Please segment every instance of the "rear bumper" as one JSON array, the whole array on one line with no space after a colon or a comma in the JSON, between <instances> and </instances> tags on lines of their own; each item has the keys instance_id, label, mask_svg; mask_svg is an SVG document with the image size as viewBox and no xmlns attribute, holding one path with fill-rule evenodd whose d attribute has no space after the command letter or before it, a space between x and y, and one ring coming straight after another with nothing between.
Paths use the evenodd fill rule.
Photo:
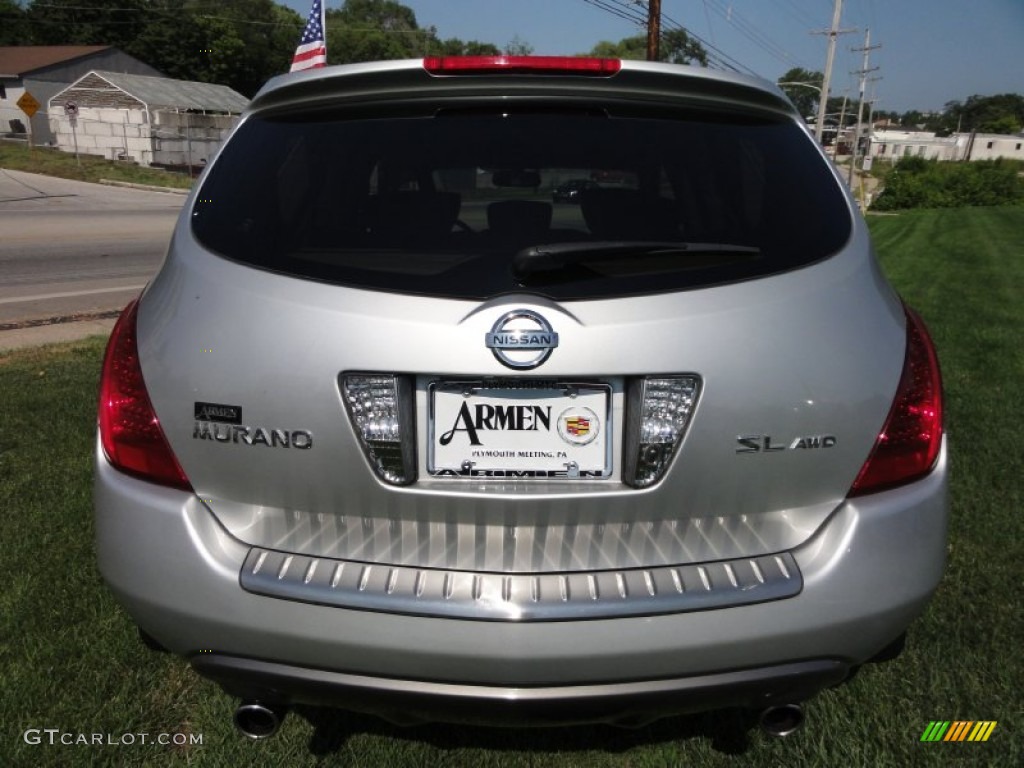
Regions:
<instances>
[{"instance_id":1,"label":"rear bumper","mask_svg":"<svg viewBox=\"0 0 1024 768\"><path fill-rule=\"evenodd\" d=\"M403 725L443 720L494 725L546 725L603 722L637 726L662 716L733 706L756 709L802 701L824 688L840 683L848 674L848 666L835 660L819 660L684 678L620 683L543 687L512 687L465 685L361 676L215 654L202 654L191 658L197 672L218 682L229 694L266 703L295 703L339 705L351 710L372 713Z\"/></svg>"},{"instance_id":2,"label":"rear bumper","mask_svg":"<svg viewBox=\"0 0 1024 768\"><path fill-rule=\"evenodd\" d=\"M544 622L485 621L393 614L314 604L253 594L240 586L240 571L251 548L229 535L195 496L145 483L111 469L97 446L95 493L98 559L103 576L137 624L170 650L190 658L198 670L221 681L233 693L287 701L333 702L351 709L399 710L433 719L479 719L464 716L494 711L504 721L511 709L545 721L570 706L573 720L608 719L651 711L683 711L735 704L757 706L804 698L844 677L848 668L867 660L903 632L924 607L941 578L946 548L947 470L945 446L933 473L913 485L848 501L803 545L791 552L804 579L800 594L768 602L662 615Z\"/></svg>"}]
</instances>

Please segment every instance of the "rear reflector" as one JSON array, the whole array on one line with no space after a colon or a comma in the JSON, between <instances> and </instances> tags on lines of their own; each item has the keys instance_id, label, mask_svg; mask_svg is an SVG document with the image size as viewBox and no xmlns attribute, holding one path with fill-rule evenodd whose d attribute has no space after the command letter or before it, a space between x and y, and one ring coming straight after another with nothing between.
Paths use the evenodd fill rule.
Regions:
<instances>
[{"instance_id":1,"label":"rear reflector","mask_svg":"<svg viewBox=\"0 0 1024 768\"><path fill-rule=\"evenodd\" d=\"M413 423L413 395L411 378L402 376L370 374L342 374L339 381L344 403L368 461L380 477L391 484L402 485L411 483L416 479L415 442Z\"/></svg>"},{"instance_id":2,"label":"rear reflector","mask_svg":"<svg viewBox=\"0 0 1024 768\"><path fill-rule=\"evenodd\" d=\"M906 307L906 321L907 346L903 371L890 413L870 455L851 488L850 497L879 491L910 483L928 474L934 466L941 446L943 431L943 405L941 376L936 352L923 322L918 314Z\"/></svg>"},{"instance_id":3,"label":"rear reflector","mask_svg":"<svg viewBox=\"0 0 1024 768\"><path fill-rule=\"evenodd\" d=\"M501 72L539 74L562 74L600 76L612 76L621 70L621 61L617 59L595 58L564 56L448 56L444 57L426 57L422 63L428 73L436 75L465 75Z\"/></svg>"},{"instance_id":4,"label":"rear reflector","mask_svg":"<svg viewBox=\"0 0 1024 768\"><path fill-rule=\"evenodd\" d=\"M137 298L125 308L115 326L107 346L102 371L98 415L100 437L105 454L112 465L122 471L152 482L189 491L193 490L184 472L178 463L166 439L147 393L139 360L136 333L138 302Z\"/></svg>"},{"instance_id":5,"label":"rear reflector","mask_svg":"<svg viewBox=\"0 0 1024 768\"><path fill-rule=\"evenodd\" d=\"M636 488L648 487L661 479L671 462L684 435L700 392L700 379L694 376L636 378L629 383L623 481Z\"/></svg>"}]
</instances>

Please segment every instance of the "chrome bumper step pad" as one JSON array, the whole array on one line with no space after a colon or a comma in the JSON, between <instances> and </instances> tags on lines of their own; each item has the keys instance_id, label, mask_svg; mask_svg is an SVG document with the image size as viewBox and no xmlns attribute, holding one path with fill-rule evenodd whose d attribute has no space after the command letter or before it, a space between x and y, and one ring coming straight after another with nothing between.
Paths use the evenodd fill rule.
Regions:
<instances>
[{"instance_id":1,"label":"chrome bumper step pad","mask_svg":"<svg viewBox=\"0 0 1024 768\"><path fill-rule=\"evenodd\" d=\"M501 621L558 621L654 615L712 609L782 599L797 595L802 590L803 580L793 556L786 553L697 564L634 569L535 574L458 571L375 564L293 554L255 547L250 550L240 574L240 585L251 593L290 600L362 610L437 617Z\"/></svg>"}]
</instances>

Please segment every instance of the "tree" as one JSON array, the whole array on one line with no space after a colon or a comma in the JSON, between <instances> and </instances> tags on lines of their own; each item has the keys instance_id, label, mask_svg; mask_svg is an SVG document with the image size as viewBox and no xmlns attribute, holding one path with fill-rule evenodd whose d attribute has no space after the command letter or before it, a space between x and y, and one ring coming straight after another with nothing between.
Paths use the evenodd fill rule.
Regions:
<instances>
[{"instance_id":1,"label":"tree","mask_svg":"<svg viewBox=\"0 0 1024 768\"><path fill-rule=\"evenodd\" d=\"M6 46L23 45L31 42L31 30L26 12L17 0L0 0L0 45Z\"/></svg>"},{"instance_id":2,"label":"tree","mask_svg":"<svg viewBox=\"0 0 1024 768\"><path fill-rule=\"evenodd\" d=\"M458 38L450 38L440 42L440 50L436 51L431 45L431 53L437 53L450 56L498 56L502 51L495 45L474 40L464 41Z\"/></svg>"},{"instance_id":3,"label":"tree","mask_svg":"<svg viewBox=\"0 0 1024 768\"><path fill-rule=\"evenodd\" d=\"M984 133L1015 134L1024 127L1024 96L1017 94L1001 94L993 96L972 95L965 102L954 100L946 103L941 113L924 113L914 110L903 113L900 120L901 125L936 132L939 136L949 135L955 132L979 131Z\"/></svg>"},{"instance_id":4,"label":"tree","mask_svg":"<svg viewBox=\"0 0 1024 768\"><path fill-rule=\"evenodd\" d=\"M1021 129L1021 123L1014 115L1005 115L991 120L983 124L983 132L1007 135L1019 133Z\"/></svg>"},{"instance_id":5,"label":"tree","mask_svg":"<svg viewBox=\"0 0 1024 768\"><path fill-rule=\"evenodd\" d=\"M83 3L79 0L32 0L27 9L27 17L32 27L32 43L39 45L108 45L127 50L129 44L141 34L150 21L149 13L153 4L148 0L92 0L88 3Z\"/></svg>"},{"instance_id":6,"label":"tree","mask_svg":"<svg viewBox=\"0 0 1024 768\"><path fill-rule=\"evenodd\" d=\"M1001 94L992 96L971 95L963 104L956 102L948 103L946 112L951 120L955 120L964 131L973 130L989 133L1018 133L1024 126L1024 96L1017 94Z\"/></svg>"},{"instance_id":7,"label":"tree","mask_svg":"<svg viewBox=\"0 0 1024 768\"><path fill-rule=\"evenodd\" d=\"M159 0L151 4L151 22L137 38L123 46L127 52L146 61L169 77L225 84L247 96L252 96L268 78L288 71L292 55L302 28L302 19L297 13L270 0L235 0L212 11L210 5L202 0Z\"/></svg>"},{"instance_id":8,"label":"tree","mask_svg":"<svg viewBox=\"0 0 1024 768\"><path fill-rule=\"evenodd\" d=\"M831 96L826 103L826 113L834 118L838 122L841 117L846 125L856 121L860 101L846 96ZM863 113L866 120L867 118L867 109Z\"/></svg>"},{"instance_id":9,"label":"tree","mask_svg":"<svg viewBox=\"0 0 1024 768\"><path fill-rule=\"evenodd\" d=\"M345 0L342 8L332 12L339 22L351 27L364 27L371 31L402 31L419 29L414 11L396 0Z\"/></svg>"},{"instance_id":10,"label":"tree","mask_svg":"<svg viewBox=\"0 0 1024 768\"><path fill-rule=\"evenodd\" d=\"M604 58L615 58L641 60L646 58L646 38L637 37L625 38L617 42L600 40L588 53L583 55ZM642 41L642 51L640 46Z\"/></svg>"},{"instance_id":11,"label":"tree","mask_svg":"<svg viewBox=\"0 0 1024 768\"><path fill-rule=\"evenodd\" d=\"M380 60L413 58L427 55L433 46L435 53L444 49L433 28L422 29L418 26L414 10L394 0L346 0L342 8L326 10L328 64L336 64Z\"/></svg>"},{"instance_id":12,"label":"tree","mask_svg":"<svg viewBox=\"0 0 1024 768\"><path fill-rule=\"evenodd\" d=\"M505 45L504 54L511 56L529 56L534 52L534 48L526 42L522 40L517 34Z\"/></svg>"},{"instance_id":13,"label":"tree","mask_svg":"<svg viewBox=\"0 0 1024 768\"><path fill-rule=\"evenodd\" d=\"M330 64L337 64L379 60L417 58L429 55L498 55L501 51L492 44L474 40L464 41L457 38L439 39L436 26L420 27L413 10L395 0L346 0L342 8L326 10L328 60ZM523 46L527 45L515 37L514 41Z\"/></svg>"},{"instance_id":14,"label":"tree","mask_svg":"<svg viewBox=\"0 0 1024 768\"><path fill-rule=\"evenodd\" d=\"M895 111L891 111L880 109L874 111L874 119L876 123L899 123L899 113Z\"/></svg>"},{"instance_id":15,"label":"tree","mask_svg":"<svg viewBox=\"0 0 1024 768\"><path fill-rule=\"evenodd\" d=\"M821 92L824 77L821 72L807 70L797 67L791 69L782 75L778 80L780 87L787 95L803 117L810 117L816 115L821 96Z\"/></svg>"},{"instance_id":16,"label":"tree","mask_svg":"<svg viewBox=\"0 0 1024 768\"><path fill-rule=\"evenodd\" d=\"M218 8L212 14L207 0L187 0L186 5L192 12L207 43L196 50L196 54L205 49L208 53L195 57L197 69L202 75L201 79L227 84L247 96L252 96L268 78L287 72L302 29L302 20L296 12L278 5L272 0L235 0Z\"/></svg>"},{"instance_id":17,"label":"tree","mask_svg":"<svg viewBox=\"0 0 1024 768\"><path fill-rule=\"evenodd\" d=\"M924 114L917 110L910 110L901 114L900 122L901 127L913 129L924 129L926 118Z\"/></svg>"},{"instance_id":18,"label":"tree","mask_svg":"<svg viewBox=\"0 0 1024 768\"><path fill-rule=\"evenodd\" d=\"M682 29L673 29L662 33L659 49L659 61L680 64L694 64L707 65L707 52L700 43L693 39ZM635 60L645 60L647 52L647 36L633 36L621 39L617 42L600 41L585 55L606 58L615 58Z\"/></svg>"},{"instance_id":19,"label":"tree","mask_svg":"<svg viewBox=\"0 0 1024 768\"><path fill-rule=\"evenodd\" d=\"M700 43L693 39L682 29L673 29L662 32L659 50L659 60L670 63L679 64L697 64L707 67L707 52Z\"/></svg>"}]
</instances>

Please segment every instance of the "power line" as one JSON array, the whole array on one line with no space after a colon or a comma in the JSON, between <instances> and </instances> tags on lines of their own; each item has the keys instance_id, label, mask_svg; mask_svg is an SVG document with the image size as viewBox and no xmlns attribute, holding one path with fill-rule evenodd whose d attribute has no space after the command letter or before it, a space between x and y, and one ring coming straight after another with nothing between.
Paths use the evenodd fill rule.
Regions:
<instances>
[{"instance_id":1,"label":"power line","mask_svg":"<svg viewBox=\"0 0 1024 768\"><path fill-rule=\"evenodd\" d=\"M815 26L818 24L818 19L810 13L796 4L793 0L780 0L781 5L785 6L790 14L804 27Z\"/></svg>"},{"instance_id":2,"label":"power line","mask_svg":"<svg viewBox=\"0 0 1024 768\"><path fill-rule=\"evenodd\" d=\"M770 55L786 65L793 66L799 63L787 50L766 35L753 23L747 19L731 6L726 7L720 0L707 0L707 4L720 16L738 32Z\"/></svg>"},{"instance_id":3,"label":"power line","mask_svg":"<svg viewBox=\"0 0 1024 768\"><path fill-rule=\"evenodd\" d=\"M631 21L642 27L646 26L647 19L643 13L635 9L635 7L621 3L616 3L615 0L583 0L584 2L601 9L626 20Z\"/></svg>"},{"instance_id":4,"label":"power line","mask_svg":"<svg viewBox=\"0 0 1024 768\"><path fill-rule=\"evenodd\" d=\"M662 13L663 29L681 30L704 47L709 64L721 69L757 74L754 70L744 65L666 14ZM632 22L642 29L646 29L647 19L645 9L639 8L638 3L625 0L582 0L588 4L606 11L618 17Z\"/></svg>"},{"instance_id":5,"label":"power line","mask_svg":"<svg viewBox=\"0 0 1024 768\"><path fill-rule=\"evenodd\" d=\"M708 33L714 43L714 32L712 24L707 0L703 0L702 4L708 29Z\"/></svg>"},{"instance_id":6,"label":"power line","mask_svg":"<svg viewBox=\"0 0 1024 768\"><path fill-rule=\"evenodd\" d=\"M715 61L717 68L756 75L755 71L727 54L718 47L707 41L667 15L663 14L663 19L672 25L674 29L681 30L694 39L706 49L709 61Z\"/></svg>"},{"instance_id":7,"label":"power line","mask_svg":"<svg viewBox=\"0 0 1024 768\"><path fill-rule=\"evenodd\" d=\"M277 22L253 20L248 18L218 16L192 12L185 8L173 9L162 7L129 7L123 8L35 3L31 8L43 8L76 11L90 11L106 13L143 13L149 16L177 17L181 12L188 13L190 18L262 26L301 29L301 21L297 19L293 22ZM33 14L25 13L20 18L29 23L36 24L65 25L68 21L38 18ZM129 25L138 23L137 19L127 20L110 19L102 21L104 25Z\"/></svg>"}]
</instances>

